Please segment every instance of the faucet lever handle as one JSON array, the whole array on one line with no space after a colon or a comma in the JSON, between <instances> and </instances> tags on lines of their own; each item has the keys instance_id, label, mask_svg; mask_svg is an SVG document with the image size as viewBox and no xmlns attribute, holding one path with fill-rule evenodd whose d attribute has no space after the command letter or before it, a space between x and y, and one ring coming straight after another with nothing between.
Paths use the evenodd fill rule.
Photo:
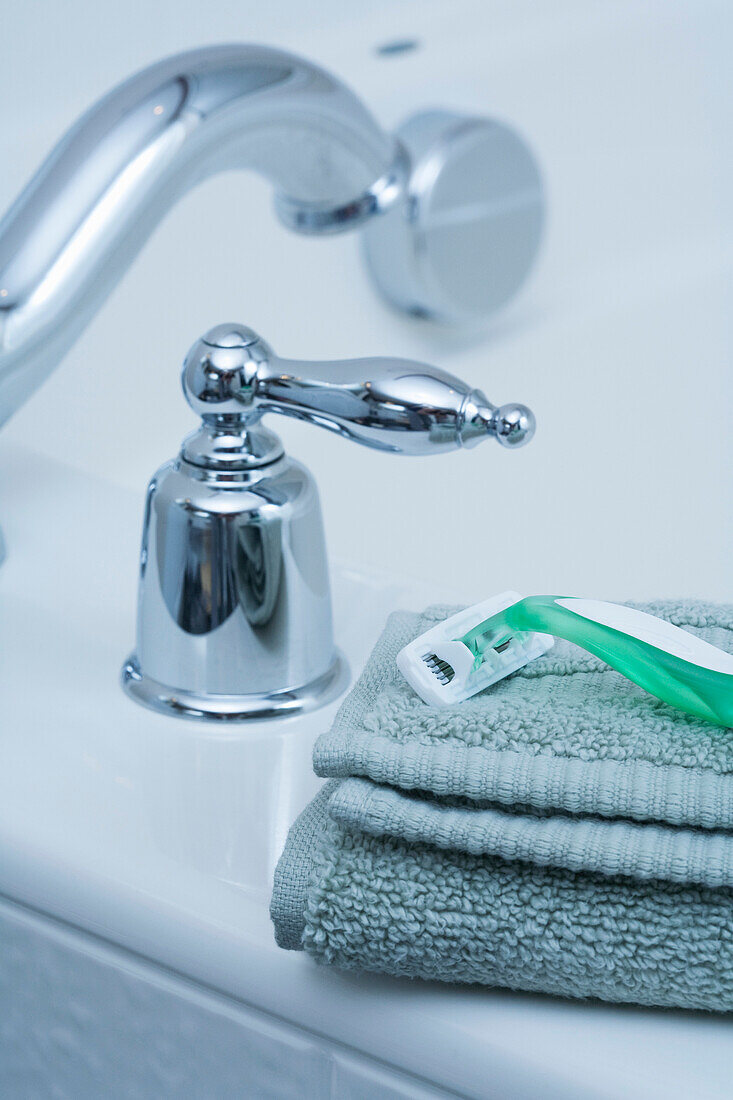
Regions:
<instances>
[{"instance_id":1,"label":"faucet lever handle","mask_svg":"<svg viewBox=\"0 0 733 1100\"><path fill-rule=\"evenodd\" d=\"M209 425L223 430L242 429L268 411L308 421L372 448L400 454L432 454L472 445L491 435L505 446L516 447L529 441L534 431L534 416L525 405L511 404L497 408L479 391L441 369L412 360L383 357L325 362L309 362L279 358L252 330L243 325L225 324L210 330L191 348L183 367L183 388L190 405Z\"/></svg>"}]
</instances>

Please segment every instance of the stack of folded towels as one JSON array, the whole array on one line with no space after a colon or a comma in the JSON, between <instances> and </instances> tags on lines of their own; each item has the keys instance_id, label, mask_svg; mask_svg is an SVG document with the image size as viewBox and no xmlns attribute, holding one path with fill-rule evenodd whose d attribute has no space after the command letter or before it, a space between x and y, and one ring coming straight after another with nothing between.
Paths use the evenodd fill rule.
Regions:
<instances>
[{"instance_id":1,"label":"stack of folded towels","mask_svg":"<svg viewBox=\"0 0 733 1100\"><path fill-rule=\"evenodd\" d=\"M456 706L438 710L426 706L404 681L394 663L397 652L408 642L457 609L437 605L420 614L393 613L363 673L313 754L315 771L330 780L293 826L276 872L271 911L278 943L339 967L643 1004L733 1011L733 733L668 707L577 647L558 640L549 653L487 691ZM733 607L694 602L660 602L640 606L733 653Z\"/></svg>"}]
</instances>

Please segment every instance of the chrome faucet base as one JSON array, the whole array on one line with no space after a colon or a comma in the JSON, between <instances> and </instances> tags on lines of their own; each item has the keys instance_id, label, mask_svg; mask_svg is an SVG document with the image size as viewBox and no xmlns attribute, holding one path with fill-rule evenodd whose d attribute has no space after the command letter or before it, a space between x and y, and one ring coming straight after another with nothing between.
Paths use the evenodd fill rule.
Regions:
<instances>
[{"instance_id":1,"label":"chrome faucet base","mask_svg":"<svg viewBox=\"0 0 733 1100\"><path fill-rule=\"evenodd\" d=\"M339 697L348 686L350 677L348 662L338 649L331 666L326 672L305 685L295 688L248 695L208 694L168 687L142 673L136 655L132 654L122 667L121 683L128 696L145 707L170 717L219 722L238 723L288 717L303 714L326 705Z\"/></svg>"},{"instance_id":2,"label":"chrome faucet base","mask_svg":"<svg viewBox=\"0 0 733 1100\"><path fill-rule=\"evenodd\" d=\"M160 467L148 486L141 551L136 650L122 668L122 685L132 699L159 712L187 718L238 721L288 716L323 706L345 689L349 671L334 646L327 556L317 488L309 471L285 453L280 438L260 422L264 414L277 413L307 421L368 447L395 454L426 455L472 446L491 436L504 446L519 446L530 438L534 424L531 412L522 405L493 406L481 392L437 368L409 360L378 358L325 363L281 359L253 330L236 322L213 327L190 348L181 372L185 398L201 419L199 429L185 438L177 457Z\"/></svg>"}]
</instances>

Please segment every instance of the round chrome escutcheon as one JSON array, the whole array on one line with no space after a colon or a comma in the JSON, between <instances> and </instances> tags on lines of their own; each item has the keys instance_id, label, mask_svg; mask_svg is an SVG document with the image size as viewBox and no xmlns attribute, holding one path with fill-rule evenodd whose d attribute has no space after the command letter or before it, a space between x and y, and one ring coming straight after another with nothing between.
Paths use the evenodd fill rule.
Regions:
<instances>
[{"instance_id":1,"label":"round chrome escutcheon","mask_svg":"<svg viewBox=\"0 0 733 1100\"><path fill-rule=\"evenodd\" d=\"M407 192L387 212L370 220L364 228L365 259L382 294L399 309L452 324L476 323L490 316L516 294L532 267L541 239L545 209L544 191L538 166L526 142L511 128L499 122L433 110L413 116L396 133L410 156L411 170Z\"/></svg>"}]
</instances>

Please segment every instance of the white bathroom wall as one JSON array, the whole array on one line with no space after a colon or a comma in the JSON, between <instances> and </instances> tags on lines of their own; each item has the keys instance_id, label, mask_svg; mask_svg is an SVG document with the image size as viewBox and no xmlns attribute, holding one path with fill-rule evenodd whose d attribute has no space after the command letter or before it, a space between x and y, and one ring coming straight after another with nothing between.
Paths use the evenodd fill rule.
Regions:
<instances>
[{"instance_id":1,"label":"white bathroom wall","mask_svg":"<svg viewBox=\"0 0 733 1100\"><path fill-rule=\"evenodd\" d=\"M254 327L284 355L315 358L388 353L431 360L482 387L493 401L523 400L537 413L538 434L527 449L511 454L490 443L477 450L430 460L396 459L362 449L297 422L273 423L291 451L313 468L320 484L331 554L342 561L452 582L468 599L509 588L616 597L693 595L732 600L733 492L731 277L733 166L731 159L733 8L715 0L554 0L550 3L466 0L357 4L320 0L318 5L209 1L205 3L5 2L0 40L0 206L6 207L62 131L93 99L135 69L169 52L231 39L267 42L307 54L346 79L388 126L420 107L442 105L503 118L521 130L534 149L546 178L550 219L541 259L524 293L477 339L395 315L372 292L353 236L313 241L290 234L275 220L267 187L257 178L233 174L208 182L173 210L108 303L50 381L4 430L5 437L139 491L142 511L145 482L193 423L178 386L179 361L194 338L214 323L238 319ZM385 59L375 46L405 36L419 40L415 51ZM129 531L130 579L136 570L139 530Z\"/></svg>"}]
</instances>

